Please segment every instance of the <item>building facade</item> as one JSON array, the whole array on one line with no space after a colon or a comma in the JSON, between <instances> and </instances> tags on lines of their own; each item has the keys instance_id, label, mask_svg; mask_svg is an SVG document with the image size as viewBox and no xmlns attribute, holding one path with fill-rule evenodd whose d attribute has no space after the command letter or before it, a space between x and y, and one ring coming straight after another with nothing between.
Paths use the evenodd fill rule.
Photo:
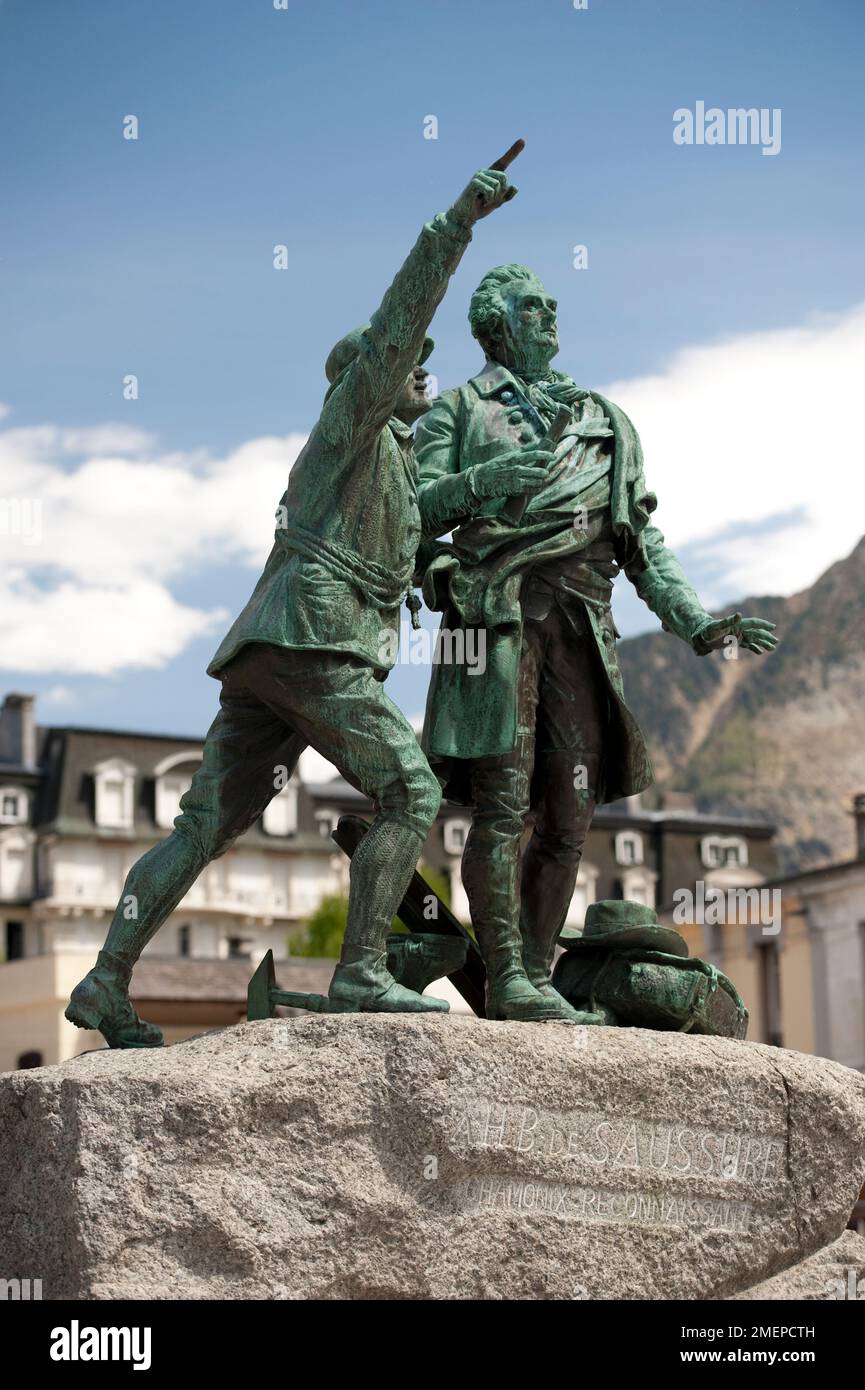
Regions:
<instances>
[{"instance_id":1,"label":"building facade","mask_svg":"<svg viewBox=\"0 0 865 1390\"><path fill-rule=\"evenodd\" d=\"M100 1043L97 1035L74 1029L62 1016L69 993L97 956L131 864L170 831L181 798L201 757L203 740L77 728L36 728L31 697L10 695L0 713L0 950L0 1069L62 1059ZM173 1000L192 990L193 961L256 963L269 948L278 960L287 957L289 938L298 934L324 895L345 892L348 863L329 838L332 821L296 775L276 796L259 822L228 852L207 867L175 913L147 947L141 964L142 984L154 973L144 961L166 958L178 963L172 986ZM235 1020L245 995L238 982L252 965L223 970L220 984L212 974L217 1004L228 990ZM186 1018L178 1031L168 1026L168 1039L196 1030ZM225 1022L224 1010L213 1009L213 1022Z\"/></svg>"},{"instance_id":2,"label":"building facade","mask_svg":"<svg viewBox=\"0 0 865 1390\"><path fill-rule=\"evenodd\" d=\"M854 854L836 863L776 880L772 886L781 893L784 929L807 939L812 961L814 1051L865 1073L865 794L853 798L851 839Z\"/></svg>"},{"instance_id":3,"label":"building facade","mask_svg":"<svg viewBox=\"0 0 865 1390\"><path fill-rule=\"evenodd\" d=\"M74 1029L62 1017L70 991L96 957L131 864L168 832L202 752L203 739L70 727L36 727L32 697L9 694L0 715L0 1069L54 1062L101 1044L99 1036ZM132 996L143 1015L162 1026L168 1042L243 1017L247 979L266 950L273 949L283 987L326 992L331 965L291 954L321 898L348 892L348 861L329 838L341 814L371 815L368 800L337 776L319 781L295 774L274 799L263 816L226 854L208 866L177 910L148 946L134 974ZM599 809L588 838L568 918L569 926L581 927L587 906L598 898L626 897L671 913L676 893L700 883L747 888L766 884L776 872L772 827L764 822L701 815L687 798L669 795L658 810L644 809L636 798ZM682 926L693 952L713 959L733 976L753 1014L752 1038L771 1042L772 1018L762 1004L766 991L758 944L741 934L688 923ZM423 860L449 882L452 909L467 922L468 909L460 877L460 861L470 821L464 808L443 806L426 845ZM811 1020L785 1032L785 1045L813 1050L810 960L792 951L792 940L785 939L785 965L796 966L782 992L784 1006Z\"/></svg>"}]
</instances>

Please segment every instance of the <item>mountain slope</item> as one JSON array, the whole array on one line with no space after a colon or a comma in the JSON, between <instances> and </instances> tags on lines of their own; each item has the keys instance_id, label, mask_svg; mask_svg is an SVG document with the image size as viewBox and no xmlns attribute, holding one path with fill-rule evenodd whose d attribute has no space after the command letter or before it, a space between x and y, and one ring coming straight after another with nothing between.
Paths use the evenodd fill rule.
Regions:
<instances>
[{"instance_id":1,"label":"mountain slope","mask_svg":"<svg viewBox=\"0 0 865 1390\"><path fill-rule=\"evenodd\" d=\"M865 790L865 536L849 556L833 565L810 589L789 598L753 597L724 609L775 620L781 645L772 655L760 657L742 651L737 660L727 660L719 652L702 659L670 634L654 633L620 642L619 652L628 699L647 736L655 762L658 787L692 790L701 810L763 815L777 823L784 869L807 868L853 856L853 831L849 812L853 795Z\"/></svg>"}]
</instances>

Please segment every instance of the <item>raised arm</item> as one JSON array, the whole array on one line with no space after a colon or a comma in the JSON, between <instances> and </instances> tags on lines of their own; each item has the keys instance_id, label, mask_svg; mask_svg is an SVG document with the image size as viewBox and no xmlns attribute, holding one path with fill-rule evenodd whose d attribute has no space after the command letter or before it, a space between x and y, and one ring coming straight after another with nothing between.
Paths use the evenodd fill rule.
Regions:
<instances>
[{"instance_id":1,"label":"raised arm","mask_svg":"<svg viewBox=\"0 0 865 1390\"><path fill-rule=\"evenodd\" d=\"M468 243L473 225L516 194L502 168L494 167L476 174L450 209L425 225L416 243L383 298L360 342L360 351L328 397L321 416L321 427L327 432L353 436L375 434L388 422L408 375L418 361L429 324ZM520 151L515 147L497 163L503 166Z\"/></svg>"}]
</instances>

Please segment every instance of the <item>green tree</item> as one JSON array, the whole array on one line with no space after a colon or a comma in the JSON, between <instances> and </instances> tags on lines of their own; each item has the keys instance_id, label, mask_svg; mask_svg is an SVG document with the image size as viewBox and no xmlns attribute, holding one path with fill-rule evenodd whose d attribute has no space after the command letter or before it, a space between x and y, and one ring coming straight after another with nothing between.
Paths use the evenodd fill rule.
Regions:
<instances>
[{"instance_id":1,"label":"green tree","mask_svg":"<svg viewBox=\"0 0 865 1390\"><path fill-rule=\"evenodd\" d=\"M347 923L348 899L340 895L329 895L323 898L307 922L305 932L299 941L289 939L289 953L296 956L338 959ZM422 862L419 867L422 878L446 905L450 906L450 892L448 878ZM403 932L408 929L395 917L391 926L394 932Z\"/></svg>"},{"instance_id":2,"label":"green tree","mask_svg":"<svg viewBox=\"0 0 865 1390\"><path fill-rule=\"evenodd\" d=\"M348 898L338 895L330 895L323 898L307 922L306 931L299 943L289 940L289 950L292 955L321 958L339 958L347 920Z\"/></svg>"},{"instance_id":3,"label":"green tree","mask_svg":"<svg viewBox=\"0 0 865 1390\"><path fill-rule=\"evenodd\" d=\"M445 905L450 907L451 903L450 890L450 881L446 875L422 862L419 866L419 871L424 880Z\"/></svg>"}]
</instances>

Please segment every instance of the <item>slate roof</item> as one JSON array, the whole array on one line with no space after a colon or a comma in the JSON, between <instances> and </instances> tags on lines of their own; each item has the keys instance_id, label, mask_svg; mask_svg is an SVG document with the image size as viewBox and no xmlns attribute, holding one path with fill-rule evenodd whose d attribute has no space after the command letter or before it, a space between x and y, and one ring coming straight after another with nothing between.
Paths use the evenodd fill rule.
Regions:
<instances>
[{"instance_id":1,"label":"slate roof","mask_svg":"<svg viewBox=\"0 0 865 1390\"><path fill-rule=\"evenodd\" d=\"M255 963L247 960L222 960L168 957L164 958L144 955L136 965L130 987L130 996L135 1001L231 1002L243 1003L246 999L248 986L255 969ZM329 959L295 957L275 964L277 984L284 989L326 994L336 961Z\"/></svg>"},{"instance_id":2,"label":"slate roof","mask_svg":"<svg viewBox=\"0 0 865 1390\"><path fill-rule=\"evenodd\" d=\"M167 832L155 822L154 768L168 757L189 750L196 761L205 741L201 736L165 735L67 725L37 727L37 757L39 771L0 764L0 777L28 784L36 790L33 825L58 834L112 840L161 839ZM371 813L370 800L339 776L329 781L301 784L299 800L299 831L290 837L269 836L258 823L245 834L242 843L283 853L286 848L323 855L335 852L331 840L318 832L312 809L323 804ZM772 837L775 827L763 818L716 815L678 807L660 810L636 809L624 801L599 807L595 814L595 827L679 830L696 834L734 829L760 839ZM94 768L100 763L115 757L136 767L134 822L131 830L99 828L94 821ZM463 818L469 814L465 807L443 805L441 818Z\"/></svg>"},{"instance_id":3,"label":"slate roof","mask_svg":"<svg viewBox=\"0 0 865 1390\"><path fill-rule=\"evenodd\" d=\"M43 779L35 810L35 824L60 835L80 835L111 840L136 840L144 837L163 838L168 831L156 825L154 772L162 760L189 750L191 766L198 762L204 739L67 727L41 730L40 748ZM110 759L118 759L136 767L133 821L132 829L100 828L95 821L94 767ZM282 853L290 846L293 850L325 855L334 853L334 845L318 832L311 817L299 806L299 832L287 837L267 835L258 821L243 837L242 843ZM307 798L306 788L301 787L300 800Z\"/></svg>"}]
</instances>

